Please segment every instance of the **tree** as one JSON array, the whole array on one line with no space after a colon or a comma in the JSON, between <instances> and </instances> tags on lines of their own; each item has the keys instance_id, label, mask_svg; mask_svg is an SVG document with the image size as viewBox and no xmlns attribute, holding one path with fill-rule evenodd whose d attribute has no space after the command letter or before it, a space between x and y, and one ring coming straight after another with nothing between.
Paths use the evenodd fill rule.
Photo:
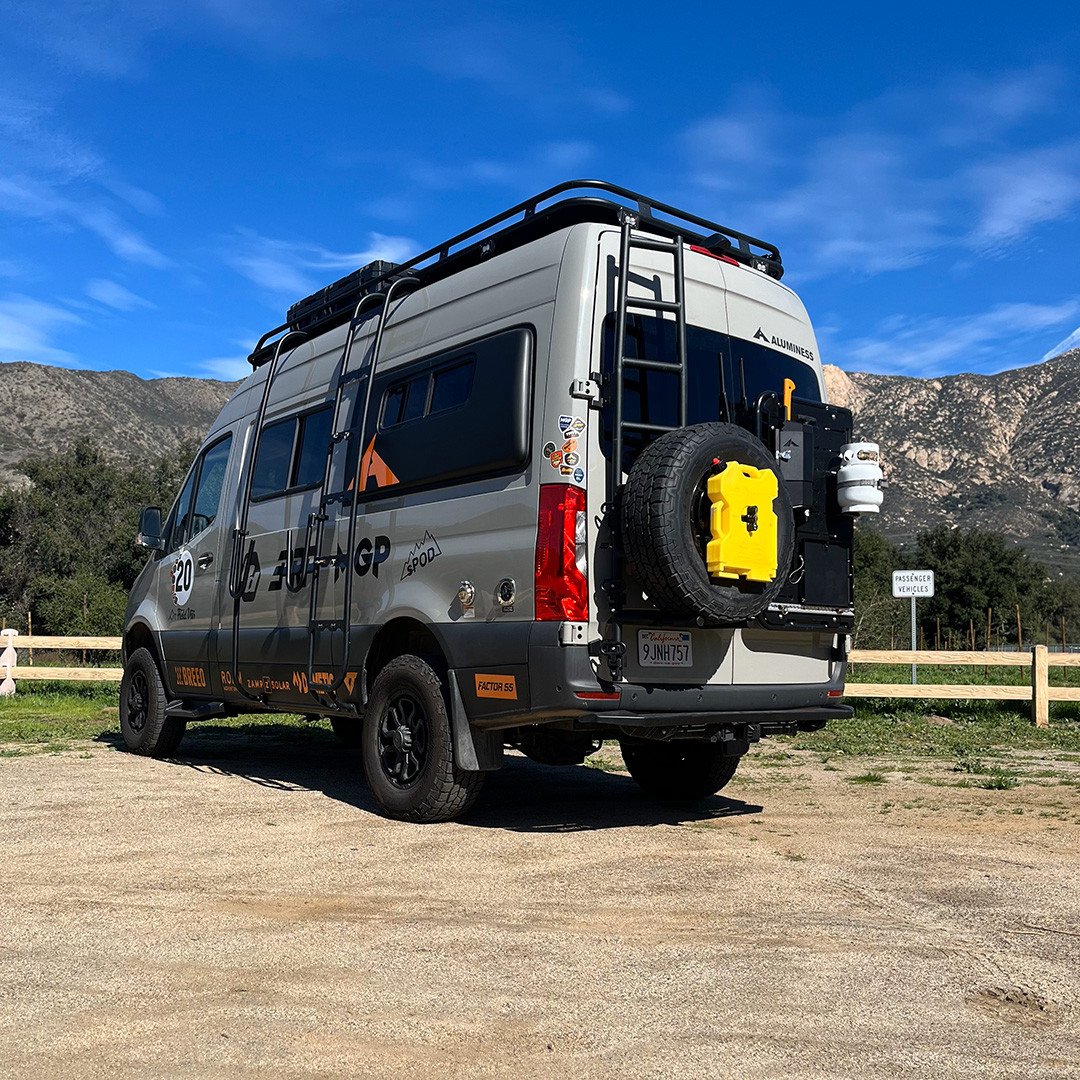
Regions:
<instances>
[{"instance_id":1,"label":"tree","mask_svg":"<svg viewBox=\"0 0 1080 1080\"><path fill-rule=\"evenodd\" d=\"M917 566L935 571L935 596L921 604L923 623L940 619L942 627L968 634L969 624L976 629L976 641L985 643L987 610L993 608L995 623L1005 641L1015 642L1017 633L1015 614L1018 604L1023 625L1032 628L1042 626L1055 600L1045 569L998 534L980 530L967 531L941 526L917 537Z\"/></svg>"},{"instance_id":2,"label":"tree","mask_svg":"<svg viewBox=\"0 0 1080 1080\"><path fill-rule=\"evenodd\" d=\"M174 450L157 455L148 461L120 463L87 439L64 451L34 456L20 464L28 482L0 492L0 607L12 621L25 620L27 610L35 611L35 628L44 633L69 634L88 620L94 624L94 633L120 633L124 607L119 598L128 592L147 556L133 544L140 510L144 505L170 506L197 448L190 440Z\"/></svg>"},{"instance_id":3,"label":"tree","mask_svg":"<svg viewBox=\"0 0 1080 1080\"><path fill-rule=\"evenodd\" d=\"M896 601L892 596L892 572L902 566L900 553L881 533L860 523L855 529L853 558L855 625L852 644L860 648L887 648L890 644L890 628L894 622L897 610Z\"/></svg>"}]
</instances>

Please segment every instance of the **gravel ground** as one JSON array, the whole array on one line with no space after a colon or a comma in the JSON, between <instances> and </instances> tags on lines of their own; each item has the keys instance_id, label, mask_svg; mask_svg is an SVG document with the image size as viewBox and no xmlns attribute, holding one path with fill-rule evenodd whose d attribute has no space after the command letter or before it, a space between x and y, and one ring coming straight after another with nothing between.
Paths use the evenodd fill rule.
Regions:
<instances>
[{"instance_id":1,"label":"gravel ground","mask_svg":"<svg viewBox=\"0 0 1080 1080\"><path fill-rule=\"evenodd\" d=\"M353 754L322 738L276 740L195 730L175 762L136 758L100 742L61 753L0 758L0 1076L21 1078L136 1077L694 1077L757 1078L1080 1077L1080 773L1066 762L1010 791L959 787L946 762L905 777L897 764L756 749L722 797L677 807L650 802L620 771L541 767L515 755L488 782L480 802L461 823L417 827L376 817ZM882 785L851 782L872 767L887 775Z\"/></svg>"}]
</instances>

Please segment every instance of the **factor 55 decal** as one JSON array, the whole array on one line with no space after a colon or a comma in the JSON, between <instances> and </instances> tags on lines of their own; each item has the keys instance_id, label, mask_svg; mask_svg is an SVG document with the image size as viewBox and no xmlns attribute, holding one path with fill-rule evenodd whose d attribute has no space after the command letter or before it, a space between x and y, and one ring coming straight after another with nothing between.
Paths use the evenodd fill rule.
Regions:
<instances>
[{"instance_id":1,"label":"factor 55 decal","mask_svg":"<svg viewBox=\"0 0 1080 1080\"><path fill-rule=\"evenodd\" d=\"M173 600L177 607L181 607L187 604L191 595L194 573L194 561L190 552L184 547L177 555L171 571L170 587Z\"/></svg>"},{"instance_id":2,"label":"factor 55 decal","mask_svg":"<svg viewBox=\"0 0 1080 1080\"><path fill-rule=\"evenodd\" d=\"M487 698L509 700L517 700L516 676L510 675L476 674L475 679L476 697L481 698Z\"/></svg>"}]
</instances>

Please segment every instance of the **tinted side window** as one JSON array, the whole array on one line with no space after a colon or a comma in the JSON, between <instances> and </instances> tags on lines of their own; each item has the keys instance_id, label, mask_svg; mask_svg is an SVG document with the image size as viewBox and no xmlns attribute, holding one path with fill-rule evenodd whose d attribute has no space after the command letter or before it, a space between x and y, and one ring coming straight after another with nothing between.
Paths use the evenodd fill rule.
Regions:
<instances>
[{"instance_id":1,"label":"tinted side window","mask_svg":"<svg viewBox=\"0 0 1080 1080\"><path fill-rule=\"evenodd\" d=\"M331 432L332 409L328 407L300 418L301 428L296 465L290 486L297 488L319 485L323 482Z\"/></svg>"},{"instance_id":2,"label":"tinted side window","mask_svg":"<svg viewBox=\"0 0 1080 1080\"><path fill-rule=\"evenodd\" d=\"M217 515L231 444L231 435L223 439L207 450L203 457L199 473L198 486L194 497L191 524L190 537L209 527Z\"/></svg>"},{"instance_id":3,"label":"tinted side window","mask_svg":"<svg viewBox=\"0 0 1080 1080\"><path fill-rule=\"evenodd\" d=\"M296 417L264 427L259 444L252 488L252 498L259 498L282 492L287 488L293 452L297 422Z\"/></svg>"},{"instance_id":4,"label":"tinted side window","mask_svg":"<svg viewBox=\"0 0 1080 1080\"><path fill-rule=\"evenodd\" d=\"M198 469L197 462L193 467L173 507L166 529L166 551L170 553L182 546L186 539L192 493L197 475Z\"/></svg>"},{"instance_id":5,"label":"tinted side window","mask_svg":"<svg viewBox=\"0 0 1080 1080\"><path fill-rule=\"evenodd\" d=\"M365 443L376 437L377 467L367 472L367 498L398 493L405 489L450 483L474 476L493 475L523 468L529 453L533 360L533 334L530 328L521 327L484 338L453 351L441 353L376 377Z\"/></svg>"}]
</instances>

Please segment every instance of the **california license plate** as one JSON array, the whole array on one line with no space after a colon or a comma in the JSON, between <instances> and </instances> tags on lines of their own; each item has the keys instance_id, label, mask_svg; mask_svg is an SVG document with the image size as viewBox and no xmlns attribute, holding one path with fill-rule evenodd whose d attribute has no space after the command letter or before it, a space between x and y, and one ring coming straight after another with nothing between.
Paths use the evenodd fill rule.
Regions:
<instances>
[{"instance_id":1,"label":"california license plate","mask_svg":"<svg viewBox=\"0 0 1080 1080\"><path fill-rule=\"evenodd\" d=\"M691 633L687 632L642 629L638 631L638 658L640 666L665 667L689 667L693 664Z\"/></svg>"}]
</instances>

